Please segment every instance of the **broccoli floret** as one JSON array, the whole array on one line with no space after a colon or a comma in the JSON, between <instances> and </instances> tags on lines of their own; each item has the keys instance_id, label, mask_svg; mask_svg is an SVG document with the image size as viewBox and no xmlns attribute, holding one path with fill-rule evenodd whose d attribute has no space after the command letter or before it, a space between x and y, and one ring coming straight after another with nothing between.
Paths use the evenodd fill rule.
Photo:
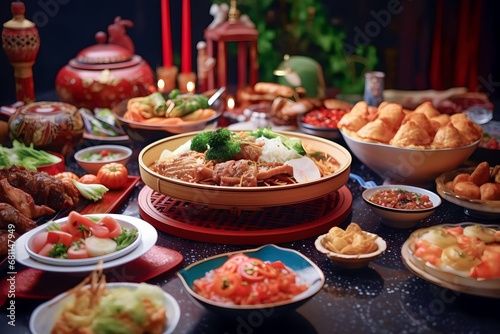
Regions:
<instances>
[{"instance_id":1,"label":"broccoli floret","mask_svg":"<svg viewBox=\"0 0 500 334\"><path fill-rule=\"evenodd\" d=\"M209 160L222 161L226 161L232 159L236 155L241 152L241 139L232 132L226 128L220 128L212 133L208 141L208 149L206 153L206 159Z\"/></svg>"},{"instance_id":2,"label":"broccoli floret","mask_svg":"<svg viewBox=\"0 0 500 334\"><path fill-rule=\"evenodd\" d=\"M205 152L208 148L208 142L213 133L213 131L206 131L198 134L191 140L191 144L190 149L201 153Z\"/></svg>"},{"instance_id":3,"label":"broccoli floret","mask_svg":"<svg viewBox=\"0 0 500 334\"><path fill-rule=\"evenodd\" d=\"M273 139L279 137L284 146L289 149L293 149L299 154L305 156L306 152L304 148L300 139L296 138L289 138L285 136L273 131L270 127L265 127L263 128L261 127L248 133L250 135L256 138L264 137L268 139Z\"/></svg>"},{"instance_id":4,"label":"broccoli floret","mask_svg":"<svg viewBox=\"0 0 500 334\"><path fill-rule=\"evenodd\" d=\"M287 148L295 150L297 153L303 156L306 155L306 152L304 148L300 139L298 138L285 138L285 140L282 136L282 141L283 143Z\"/></svg>"},{"instance_id":5,"label":"broccoli floret","mask_svg":"<svg viewBox=\"0 0 500 334\"><path fill-rule=\"evenodd\" d=\"M206 152L206 160L225 161L232 159L236 155L241 152L241 145L242 139L240 138L234 133L226 128L220 128L214 131L208 131L200 133L192 138L190 149L199 152Z\"/></svg>"},{"instance_id":6,"label":"broccoli floret","mask_svg":"<svg viewBox=\"0 0 500 334\"><path fill-rule=\"evenodd\" d=\"M269 126L267 127L260 127L255 130L248 132L248 134L256 138L264 137L268 139L272 139L282 135L275 132Z\"/></svg>"}]
</instances>

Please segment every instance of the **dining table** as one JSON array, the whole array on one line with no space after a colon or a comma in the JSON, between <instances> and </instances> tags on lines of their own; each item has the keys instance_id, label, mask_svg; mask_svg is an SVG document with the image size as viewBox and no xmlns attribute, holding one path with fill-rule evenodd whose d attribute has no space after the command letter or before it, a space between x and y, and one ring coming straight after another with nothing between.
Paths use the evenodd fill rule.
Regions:
<instances>
[{"instance_id":1,"label":"dining table","mask_svg":"<svg viewBox=\"0 0 500 334\"><path fill-rule=\"evenodd\" d=\"M480 217L471 216L460 206L444 200L431 216L421 221L414 228L399 229L386 226L364 201L361 195L365 189L355 180L349 179L344 187L353 198L345 219L325 225L325 231L336 225L344 229L353 221L364 230L379 235L387 242L387 250L363 268L347 269L334 265L331 260L317 250L314 245L317 235L295 236L294 240L274 242L268 238L264 242L298 251L315 263L325 274L325 282L320 291L304 304L294 310L277 317L269 317L263 313L255 312L245 317L230 318L208 310L197 303L186 291L177 275L177 271L197 261L223 253L250 249L262 246L254 241L250 243L243 237L241 244L234 242L226 243L219 239L215 241L203 241L158 229L158 238L155 246L168 250L177 256L176 260L148 277L145 282L159 286L176 300L180 306L181 316L174 333L329 333L492 333L500 330L500 299L468 294L435 284L409 271L402 258L402 245L415 230L440 224L453 224L465 222L492 223L492 219L484 220ZM32 312L49 298L31 298L24 296L13 296L15 303L14 311L7 309L7 302L1 308L0 333L29 333L29 323ZM130 142L126 144L133 148L133 156L127 166L130 175L139 179L118 206L114 209L114 213L151 221L151 217L144 217L140 197L148 187L141 181L138 157L144 145ZM364 165L353 154L350 172L381 185L385 181ZM120 277L123 281L133 280L134 275L139 275L140 267L128 273L126 263L118 269L110 269L109 275L127 272ZM66 158L66 170L81 174L85 173L69 154ZM55 286L72 275L62 273L52 275ZM435 181L431 180L423 186L430 190L436 191ZM17 274L27 269L20 264L16 264ZM8 323L9 315L14 314L15 326ZM96 144L83 141L78 145L85 146ZM338 144L346 145L340 138ZM5 273L2 280L8 279Z\"/></svg>"}]
</instances>

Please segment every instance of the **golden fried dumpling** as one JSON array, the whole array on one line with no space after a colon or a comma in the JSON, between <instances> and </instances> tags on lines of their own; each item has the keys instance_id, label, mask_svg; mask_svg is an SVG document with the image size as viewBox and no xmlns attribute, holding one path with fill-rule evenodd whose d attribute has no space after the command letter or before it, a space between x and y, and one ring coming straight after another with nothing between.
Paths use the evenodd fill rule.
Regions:
<instances>
[{"instance_id":1,"label":"golden fried dumpling","mask_svg":"<svg viewBox=\"0 0 500 334\"><path fill-rule=\"evenodd\" d=\"M431 124L434 130L437 131L440 127L444 126L450 122L450 115L446 114L440 114L440 115L430 118Z\"/></svg>"},{"instance_id":2,"label":"golden fried dumpling","mask_svg":"<svg viewBox=\"0 0 500 334\"><path fill-rule=\"evenodd\" d=\"M446 125L438 129L435 136L431 146L435 148L454 148L467 145L468 143L467 139L463 135L451 122Z\"/></svg>"},{"instance_id":3,"label":"golden fried dumpling","mask_svg":"<svg viewBox=\"0 0 500 334\"><path fill-rule=\"evenodd\" d=\"M377 118L383 121L388 125L391 131L395 132L399 127L405 116L405 114L401 105L394 103L383 103L379 108Z\"/></svg>"},{"instance_id":4,"label":"golden fried dumpling","mask_svg":"<svg viewBox=\"0 0 500 334\"><path fill-rule=\"evenodd\" d=\"M417 123L412 120L410 120L402 125L391 140L390 143L391 145L403 147L427 147L432 143L433 139L425 129L421 125Z\"/></svg>"},{"instance_id":5,"label":"golden fried dumpling","mask_svg":"<svg viewBox=\"0 0 500 334\"><path fill-rule=\"evenodd\" d=\"M433 106L432 102L428 101L427 101L417 106L419 107L415 108L414 113L421 113L426 115L429 119L441 115L441 113Z\"/></svg>"},{"instance_id":6,"label":"golden fried dumpling","mask_svg":"<svg viewBox=\"0 0 500 334\"><path fill-rule=\"evenodd\" d=\"M479 140L483 136L483 131L481 127L475 123L470 120L464 113L458 113L450 116L450 121L465 137L469 143Z\"/></svg>"},{"instance_id":7,"label":"golden fried dumpling","mask_svg":"<svg viewBox=\"0 0 500 334\"><path fill-rule=\"evenodd\" d=\"M360 101L354 105L350 112L346 113L340 120L338 123L338 128L342 130L346 129L355 132L362 128L366 124L370 121L370 114L367 103L364 101Z\"/></svg>"},{"instance_id":8,"label":"golden fried dumpling","mask_svg":"<svg viewBox=\"0 0 500 334\"><path fill-rule=\"evenodd\" d=\"M402 125L406 124L406 123L411 121L418 125L429 134L429 136L433 137L434 136L436 131L432 125L432 124L428 117L423 113L419 113L411 112L413 113L408 113L405 117L402 122Z\"/></svg>"},{"instance_id":9,"label":"golden fried dumpling","mask_svg":"<svg viewBox=\"0 0 500 334\"><path fill-rule=\"evenodd\" d=\"M360 129L358 130L357 134L362 140L383 143L387 143L391 140L395 133L395 131L388 126L384 121L380 119L376 119L376 120L369 122Z\"/></svg>"}]
</instances>

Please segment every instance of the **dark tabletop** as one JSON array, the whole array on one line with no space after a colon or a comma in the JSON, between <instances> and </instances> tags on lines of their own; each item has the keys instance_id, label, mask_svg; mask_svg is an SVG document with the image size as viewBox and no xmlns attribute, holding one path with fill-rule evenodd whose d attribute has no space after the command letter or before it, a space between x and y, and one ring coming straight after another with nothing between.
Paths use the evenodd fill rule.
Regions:
<instances>
[{"instance_id":1,"label":"dark tabletop","mask_svg":"<svg viewBox=\"0 0 500 334\"><path fill-rule=\"evenodd\" d=\"M364 230L378 234L387 241L388 249L365 269L349 270L337 268L323 255L314 248L315 237L284 243L277 245L297 250L315 262L324 272L327 281L321 291L309 301L295 311L278 318L266 319L264 314L256 313L247 318L229 319L210 313L193 302L182 287L180 281L175 274L177 270L199 260L221 253L255 247L206 243L184 239L160 231L157 244L177 251L185 257L179 266L149 281L160 286L178 300L182 315L175 333L410 333L491 333L500 328L500 300L469 295L440 287L412 274L404 265L401 254L402 245L412 232L417 229L443 223L455 223L481 220L466 215L463 208L443 200L442 204L433 215L418 224L415 228L402 230L386 227L361 199L362 188L354 181L348 180L347 186L353 196L352 213L340 226L344 228L352 221L358 223ZM15 302L16 327L7 326L5 305L1 308L0 333L29 333L28 324L31 313L44 300L30 300L18 298ZM144 184L140 181L128 199L115 212L141 218L137 198ZM382 180L353 157L351 171L381 184ZM139 176L137 157L140 147L135 147L135 154L129 166L130 174ZM68 169L83 174L71 158L67 158ZM435 191L435 185L429 182L428 189Z\"/></svg>"}]
</instances>

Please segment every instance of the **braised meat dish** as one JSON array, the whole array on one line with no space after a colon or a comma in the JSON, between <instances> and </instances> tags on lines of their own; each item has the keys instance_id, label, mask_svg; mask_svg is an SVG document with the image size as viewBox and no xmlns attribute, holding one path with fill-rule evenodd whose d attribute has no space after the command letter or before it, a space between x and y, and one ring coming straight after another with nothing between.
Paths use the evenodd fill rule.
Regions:
<instances>
[{"instance_id":1,"label":"braised meat dish","mask_svg":"<svg viewBox=\"0 0 500 334\"><path fill-rule=\"evenodd\" d=\"M7 255L13 241L19 236L38 226L34 219L53 214L60 211L74 207L80 202L80 194L75 188L47 173L28 170L24 167L20 166L13 166L0 169L0 256Z\"/></svg>"},{"instance_id":2,"label":"braised meat dish","mask_svg":"<svg viewBox=\"0 0 500 334\"><path fill-rule=\"evenodd\" d=\"M0 170L0 179L6 179L10 185L23 191L32 196L36 205L45 205L57 211L63 209L75 206L79 200L79 194L76 194L60 180L44 172L40 172L28 170L24 167L15 165L11 167L5 167Z\"/></svg>"}]
</instances>

